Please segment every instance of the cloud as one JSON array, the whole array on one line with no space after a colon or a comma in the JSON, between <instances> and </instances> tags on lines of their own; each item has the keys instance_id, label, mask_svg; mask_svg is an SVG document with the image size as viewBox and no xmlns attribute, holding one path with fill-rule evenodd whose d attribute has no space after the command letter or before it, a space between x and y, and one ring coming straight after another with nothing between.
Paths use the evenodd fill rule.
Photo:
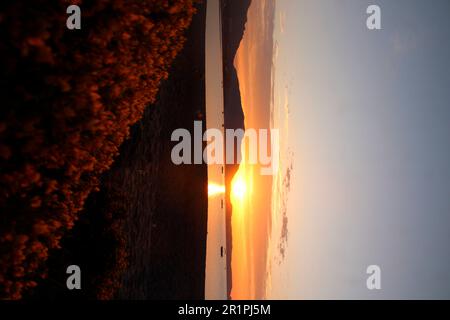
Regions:
<instances>
[{"instance_id":1,"label":"cloud","mask_svg":"<svg viewBox=\"0 0 450 320\"><path fill-rule=\"evenodd\" d=\"M290 190L291 184L291 180L293 168L292 159L292 153L290 153L290 157L289 163L284 174L282 185L281 206L281 219L282 219L280 236L278 244L278 248L280 255L281 259L279 263L285 258L286 250L288 243L288 224L287 207L288 197Z\"/></svg>"},{"instance_id":2,"label":"cloud","mask_svg":"<svg viewBox=\"0 0 450 320\"><path fill-rule=\"evenodd\" d=\"M285 31L286 16L286 12L283 11L279 13L279 22L280 32L282 35Z\"/></svg>"},{"instance_id":3,"label":"cloud","mask_svg":"<svg viewBox=\"0 0 450 320\"><path fill-rule=\"evenodd\" d=\"M273 54L275 62L278 58L279 52L279 46L277 41L275 41L274 46L274 52Z\"/></svg>"}]
</instances>

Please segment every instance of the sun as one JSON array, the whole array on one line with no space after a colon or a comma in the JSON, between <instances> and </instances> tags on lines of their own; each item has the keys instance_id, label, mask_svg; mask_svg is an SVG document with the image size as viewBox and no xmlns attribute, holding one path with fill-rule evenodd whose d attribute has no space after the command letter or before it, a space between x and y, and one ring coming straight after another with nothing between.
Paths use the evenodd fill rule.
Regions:
<instances>
[{"instance_id":1,"label":"sun","mask_svg":"<svg viewBox=\"0 0 450 320\"><path fill-rule=\"evenodd\" d=\"M245 182L243 178L241 177L239 177L233 182L232 187L232 196L240 200L244 199L245 196L247 191L247 187Z\"/></svg>"}]
</instances>

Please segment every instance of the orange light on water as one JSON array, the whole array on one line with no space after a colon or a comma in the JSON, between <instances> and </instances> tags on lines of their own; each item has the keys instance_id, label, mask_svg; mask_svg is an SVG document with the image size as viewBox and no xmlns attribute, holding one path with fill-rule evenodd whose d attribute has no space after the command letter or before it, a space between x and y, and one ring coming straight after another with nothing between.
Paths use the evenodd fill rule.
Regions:
<instances>
[{"instance_id":1,"label":"orange light on water","mask_svg":"<svg viewBox=\"0 0 450 320\"><path fill-rule=\"evenodd\" d=\"M208 186L208 197L212 197L220 194L224 194L225 192L225 186L213 183L209 183Z\"/></svg>"}]
</instances>

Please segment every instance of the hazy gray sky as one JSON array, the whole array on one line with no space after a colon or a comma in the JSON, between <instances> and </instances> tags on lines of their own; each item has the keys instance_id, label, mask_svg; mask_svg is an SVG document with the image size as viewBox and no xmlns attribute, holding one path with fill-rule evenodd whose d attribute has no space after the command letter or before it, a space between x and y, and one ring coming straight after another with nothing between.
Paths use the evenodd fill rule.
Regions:
<instances>
[{"instance_id":1,"label":"hazy gray sky","mask_svg":"<svg viewBox=\"0 0 450 320\"><path fill-rule=\"evenodd\" d=\"M289 145L293 153L293 172L288 204L289 240L286 259L272 270L272 287L268 297L283 298L450 298L450 60L450 0L421 1L403 0L380 1L344 0L277 0L277 18L275 36L279 48L276 64L276 94L283 95L286 87L289 104ZM366 267L372 264L380 265L382 273L382 290L369 291L366 287ZM381 6L382 30L371 31L366 28L366 9L371 3Z\"/></svg>"}]
</instances>

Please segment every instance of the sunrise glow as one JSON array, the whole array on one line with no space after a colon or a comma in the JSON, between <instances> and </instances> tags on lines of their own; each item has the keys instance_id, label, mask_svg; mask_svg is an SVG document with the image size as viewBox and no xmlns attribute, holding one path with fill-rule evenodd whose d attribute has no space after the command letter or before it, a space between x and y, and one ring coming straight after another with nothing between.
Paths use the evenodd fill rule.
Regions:
<instances>
[{"instance_id":1,"label":"sunrise glow","mask_svg":"<svg viewBox=\"0 0 450 320\"><path fill-rule=\"evenodd\" d=\"M245 196L247 189L246 183L244 179L240 176L237 180L233 181L232 188L232 197L236 198L240 200L243 200Z\"/></svg>"}]
</instances>

